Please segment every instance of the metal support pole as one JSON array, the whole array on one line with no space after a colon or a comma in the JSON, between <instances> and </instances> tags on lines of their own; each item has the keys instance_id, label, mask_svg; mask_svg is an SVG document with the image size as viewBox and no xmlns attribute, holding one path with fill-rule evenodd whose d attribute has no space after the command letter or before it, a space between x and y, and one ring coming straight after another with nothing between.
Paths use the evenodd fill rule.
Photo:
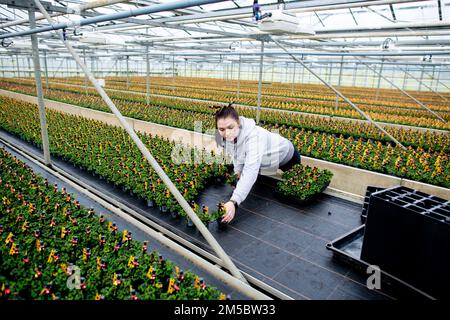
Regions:
<instances>
[{"instance_id":1,"label":"metal support pole","mask_svg":"<svg viewBox=\"0 0 450 320\"><path fill-rule=\"evenodd\" d=\"M358 66L356 63L355 66L353 74L353 79L352 86L355 87L356 85L356 78Z\"/></svg>"},{"instance_id":2,"label":"metal support pole","mask_svg":"<svg viewBox=\"0 0 450 320\"><path fill-rule=\"evenodd\" d=\"M61 31L59 31L58 34L60 38L76 61L79 64L110 109L120 122L144 156L169 190L186 213L203 236L226 266L233 276L245 283L248 283L241 273L236 267L229 257L218 243L194 211L155 159L130 125L125 119L107 94L80 59L78 55L73 49L69 42L65 40ZM45 16L49 23L53 23L46 10L38 0L34 0L39 9Z\"/></svg>"},{"instance_id":3,"label":"metal support pole","mask_svg":"<svg viewBox=\"0 0 450 320\"><path fill-rule=\"evenodd\" d=\"M49 88L48 71L47 60L46 50L44 50L44 66L45 70L46 86L47 91Z\"/></svg>"},{"instance_id":4,"label":"metal support pole","mask_svg":"<svg viewBox=\"0 0 450 320\"><path fill-rule=\"evenodd\" d=\"M360 60L359 58L355 57L359 61L367 66L375 73L380 75L385 80L389 83L393 85L396 89L400 90L403 94L407 96L413 100L422 107L427 110L434 115L439 119L444 122L446 122L441 116L432 110L430 109L422 103L408 93L396 85L390 80L384 77L373 68L372 68L365 63Z\"/></svg>"},{"instance_id":5,"label":"metal support pole","mask_svg":"<svg viewBox=\"0 0 450 320\"><path fill-rule=\"evenodd\" d=\"M260 119L261 99L262 83L263 67L264 47L264 41L261 41L261 51L259 69L259 74L258 89L257 104L256 123L257 124L259 124Z\"/></svg>"},{"instance_id":6,"label":"metal support pole","mask_svg":"<svg viewBox=\"0 0 450 320\"><path fill-rule=\"evenodd\" d=\"M438 73L436 77L436 85L435 90L438 91L439 82L441 71L441 67L439 67Z\"/></svg>"},{"instance_id":7,"label":"metal support pole","mask_svg":"<svg viewBox=\"0 0 450 320\"><path fill-rule=\"evenodd\" d=\"M384 59L382 57L380 68L378 80L376 94L375 100L378 101L379 96L380 84L381 84L382 72L384 63Z\"/></svg>"},{"instance_id":8,"label":"metal support pole","mask_svg":"<svg viewBox=\"0 0 450 320\"><path fill-rule=\"evenodd\" d=\"M31 78L31 63L30 58L31 57L27 56L27 68L28 78Z\"/></svg>"},{"instance_id":9,"label":"metal support pole","mask_svg":"<svg viewBox=\"0 0 450 320\"><path fill-rule=\"evenodd\" d=\"M340 90L341 81L343 68L343 64L344 56L341 57L340 69L339 73L338 84L337 89ZM336 99L335 108L337 111L339 100L339 99L338 95L336 95Z\"/></svg>"},{"instance_id":10,"label":"metal support pole","mask_svg":"<svg viewBox=\"0 0 450 320\"><path fill-rule=\"evenodd\" d=\"M286 86L288 85L290 81L289 76L289 63L286 62L285 69L285 73L284 71L285 76L285 80Z\"/></svg>"},{"instance_id":11,"label":"metal support pole","mask_svg":"<svg viewBox=\"0 0 450 320\"><path fill-rule=\"evenodd\" d=\"M149 48L150 47L146 46L146 102L148 106L150 103L150 71L149 52Z\"/></svg>"},{"instance_id":12,"label":"metal support pole","mask_svg":"<svg viewBox=\"0 0 450 320\"><path fill-rule=\"evenodd\" d=\"M226 80L226 66L224 62L223 63L223 59L221 63L222 68L221 77L224 80Z\"/></svg>"},{"instance_id":13,"label":"metal support pole","mask_svg":"<svg viewBox=\"0 0 450 320\"><path fill-rule=\"evenodd\" d=\"M294 87L296 72L296 65L294 61L293 75L292 80L291 90L291 94L294 95Z\"/></svg>"},{"instance_id":14,"label":"metal support pole","mask_svg":"<svg viewBox=\"0 0 450 320\"><path fill-rule=\"evenodd\" d=\"M302 61L296 57L291 53L282 45L274 38L270 37L273 42L279 47L292 57L293 59L299 63L318 79L329 88L338 95L346 102L356 110L366 119L375 126L399 146L406 150L406 148L396 139L391 135L383 128L374 121L359 108L354 104L346 97L342 93L336 89L330 84L323 79Z\"/></svg>"},{"instance_id":15,"label":"metal support pole","mask_svg":"<svg viewBox=\"0 0 450 320\"><path fill-rule=\"evenodd\" d=\"M425 68L426 67L422 66L421 74L420 77L418 91L421 91L422 83L424 74L424 70Z\"/></svg>"},{"instance_id":16,"label":"metal support pole","mask_svg":"<svg viewBox=\"0 0 450 320\"><path fill-rule=\"evenodd\" d=\"M2 77L5 77L5 69L4 67L3 60L4 59L0 58L0 68L2 72Z\"/></svg>"},{"instance_id":17,"label":"metal support pole","mask_svg":"<svg viewBox=\"0 0 450 320\"><path fill-rule=\"evenodd\" d=\"M237 99L239 99L240 93L240 88L241 72L241 67L242 57L243 56L239 55L238 73L237 86Z\"/></svg>"},{"instance_id":18,"label":"metal support pole","mask_svg":"<svg viewBox=\"0 0 450 320\"><path fill-rule=\"evenodd\" d=\"M230 87L233 83L233 78L234 80L233 74L234 76L235 63L236 62L232 61L230 67L230 77L229 82L230 80Z\"/></svg>"},{"instance_id":19,"label":"metal support pole","mask_svg":"<svg viewBox=\"0 0 450 320\"><path fill-rule=\"evenodd\" d=\"M85 94L88 95L87 82L87 77L85 74L84 80L84 84ZM86 56L85 49L83 49L83 57L84 63L86 66Z\"/></svg>"},{"instance_id":20,"label":"metal support pole","mask_svg":"<svg viewBox=\"0 0 450 320\"><path fill-rule=\"evenodd\" d=\"M46 166L51 166L48 135L46 118L44 101L42 89L41 75L41 71L39 58L38 43L36 34L31 34L32 50L32 54L33 60L37 94L39 111L41 132L43 152L44 154L44 162ZM31 8L28 10L30 23L30 28L33 29L36 27L35 16L35 11Z\"/></svg>"},{"instance_id":21,"label":"metal support pole","mask_svg":"<svg viewBox=\"0 0 450 320\"><path fill-rule=\"evenodd\" d=\"M174 60L174 55L172 55L172 93L174 92L175 88L175 74L174 63L175 65Z\"/></svg>"},{"instance_id":22,"label":"metal support pole","mask_svg":"<svg viewBox=\"0 0 450 320\"><path fill-rule=\"evenodd\" d=\"M405 90L406 90L405 87L406 89L407 77L408 73L407 70L408 66L406 66L406 70L404 70L404 76L402 89Z\"/></svg>"},{"instance_id":23,"label":"metal support pole","mask_svg":"<svg viewBox=\"0 0 450 320\"><path fill-rule=\"evenodd\" d=\"M304 84L304 80L305 68L302 68L302 72L301 83Z\"/></svg>"},{"instance_id":24,"label":"metal support pole","mask_svg":"<svg viewBox=\"0 0 450 320\"><path fill-rule=\"evenodd\" d=\"M127 54L126 59L126 89L129 90L129 57Z\"/></svg>"},{"instance_id":25,"label":"metal support pole","mask_svg":"<svg viewBox=\"0 0 450 320\"><path fill-rule=\"evenodd\" d=\"M187 58L185 58L184 61L184 77L187 77Z\"/></svg>"},{"instance_id":26,"label":"metal support pole","mask_svg":"<svg viewBox=\"0 0 450 320\"><path fill-rule=\"evenodd\" d=\"M66 63L65 62L66 71L65 69L66 77L67 78L69 77L68 68L68 60L69 59L65 58L63 58L63 60L65 59ZM62 70L62 75L64 78L64 70Z\"/></svg>"},{"instance_id":27,"label":"metal support pole","mask_svg":"<svg viewBox=\"0 0 450 320\"><path fill-rule=\"evenodd\" d=\"M332 68L332 63L330 63L329 68L328 78L328 82L331 83Z\"/></svg>"},{"instance_id":28,"label":"metal support pole","mask_svg":"<svg viewBox=\"0 0 450 320\"><path fill-rule=\"evenodd\" d=\"M430 83L430 87L434 86L433 85L433 84L435 77L435 72L436 66L433 66L431 78Z\"/></svg>"},{"instance_id":29,"label":"metal support pole","mask_svg":"<svg viewBox=\"0 0 450 320\"><path fill-rule=\"evenodd\" d=\"M91 55L90 59L91 57L90 63L91 61L91 68L93 76L95 76L95 67L94 60L94 56Z\"/></svg>"},{"instance_id":30,"label":"metal support pole","mask_svg":"<svg viewBox=\"0 0 450 320\"><path fill-rule=\"evenodd\" d=\"M17 74L17 78L20 78L19 63L18 54L16 54L16 62Z\"/></svg>"},{"instance_id":31,"label":"metal support pole","mask_svg":"<svg viewBox=\"0 0 450 320\"><path fill-rule=\"evenodd\" d=\"M366 68L366 73L364 83L364 87L368 87L367 78L369 75L369 68Z\"/></svg>"}]
</instances>

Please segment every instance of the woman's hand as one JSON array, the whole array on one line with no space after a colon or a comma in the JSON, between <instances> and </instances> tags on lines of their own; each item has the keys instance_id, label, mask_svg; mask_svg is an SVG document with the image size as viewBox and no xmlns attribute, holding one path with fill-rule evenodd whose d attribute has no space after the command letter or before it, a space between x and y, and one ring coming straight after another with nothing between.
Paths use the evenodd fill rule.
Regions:
<instances>
[{"instance_id":1,"label":"woman's hand","mask_svg":"<svg viewBox=\"0 0 450 320\"><path fill-rule=\"evenodd\" d=\"M241 174L241 172L236 172L236 176L239 181Z\"/></svg>"},{"instance_id":2,"label":"woman's hand","mask_svg":"<svg viewBox=\"0 0 450 320\"><path fill-rule=\"evenodd\" d=\"M230 201L224 204L225 211L226 213L221 221L221 222L226 223L228 223L232 221L235 215L235 207L233 203L233 202Z\"/></svg>"}]
</instances>

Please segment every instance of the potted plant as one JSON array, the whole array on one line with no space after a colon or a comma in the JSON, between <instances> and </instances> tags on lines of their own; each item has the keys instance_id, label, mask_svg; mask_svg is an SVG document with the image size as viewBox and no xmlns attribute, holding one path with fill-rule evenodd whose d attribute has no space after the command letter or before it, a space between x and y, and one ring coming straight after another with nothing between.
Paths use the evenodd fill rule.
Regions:
<instances>
[{"instance_id":1,"label":"potted plant","mask_svg":"<svg viewBox=\"0 0 450 320\"><path fill-rule=\"evenodd\" d=\"M283 173L282 178L284 180L277 183L276 192L276 196L284 200L303 205L309 202L326 189L330 182L333 175L331 171L327 170L321 170L315 167L305 166L301 164L298 164L289 170Z\"/></svg>"},{"instance_id":2,"label":"potted plant","mask_svg":"<svg viewBox=\"0 0 450 320\"><path fill-rule=\"evenodd\" d=\"M223 216L224 216L226 212L225 213L224 203L222 202L217 204L217 211L213 213L213 218L217 223L218 229L220 230L224 230L227 228L228 224L229 223L226 223L222 222Z\"/></svg>"}]
</instances>

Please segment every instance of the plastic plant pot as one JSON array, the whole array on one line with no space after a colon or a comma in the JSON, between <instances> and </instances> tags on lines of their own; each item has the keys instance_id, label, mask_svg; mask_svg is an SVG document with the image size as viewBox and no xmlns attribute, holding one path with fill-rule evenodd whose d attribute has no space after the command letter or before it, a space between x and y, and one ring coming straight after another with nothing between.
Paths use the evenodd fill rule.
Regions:
<instances>
[{"instance_id":1,"label":"plastic plant pot","mask_svg":"<svg viewBox=\"0 0 450 320\"><path fill-rule=\"evenodd\" d=\"M226 223L222 222L222 217L221 217L216 220L217 224L218 230L221 230L222 231L227 229L228 225L228 223Z\"/></svg>"},{"instance_id":2,"label":"plastic plant pot","mask_svg":"<svg viewBox=\"0 0 450 320\"><path fill-rule=\"evenodd\" d=\"M165 205L160 206L159 208L162 213L166 213L168 210L167 206Z\"/></svg>"},{"instance_id":3,"label":"plastic plant pot","mask_svg":"<svg viewBox=\"0 0 450 320\"><path fill-rule=\"evenodd\" d=\"M147 207L152 208L154 207L154 201L152 200L147 200Z\"/></svg>"},{"instance_id":4,"label":"plastic plant pot","mask_svg":"<svg viewBox=\"0 0 450 320\"><path fill-rule=\"evenodd\" d=\"M320 191L305 198L306 199L301 199L294 196L288 195L286 195L276 190L274 196L278 199L289 204L295 205L298 206L303 206L308 204L312 202L328 187L329 183L322 187Z\"/></svg>"},{"instance_id":5,"label":"plastic plant pot","mask_svg":"<svg viewBox=\"0 0 450 320\"><path fill-rule=\"evenodd\" d=\"M179 217L179 213L175 211L171 211L171 216L173 219L177 219Z\"/></svg>"},{"instance_id":6,"label":"plastic plant pot","mask_svg":"<svg viewBox=\"0 0 450 320\"><path fill-rule=\"evenodd\" d=\"M192 220L188 217L186 217L186 223L187 227L194 227L194 224Z\"/></svg>"}]
</instances>

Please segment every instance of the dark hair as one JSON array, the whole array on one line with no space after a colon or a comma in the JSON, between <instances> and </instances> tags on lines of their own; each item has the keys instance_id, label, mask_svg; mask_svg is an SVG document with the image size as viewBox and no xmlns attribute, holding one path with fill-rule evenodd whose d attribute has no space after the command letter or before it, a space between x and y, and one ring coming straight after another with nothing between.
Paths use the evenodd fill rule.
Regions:
<instances>
[{"instance_id":1,"label":"dark hair","mask_svg":"<svg viewBox=\"0 0 450 320\"><path fill-rule=\"evenodd\" d=\"M210 108L217 110L215 113L215 121L216 127L217 129L217 124L218 120L223 119L230 117L236 121L239 122L239 115L238 113L232 105L235 102L232 102L227 105L223 106L210 106Z\"/></svg>"}]
</instances>

